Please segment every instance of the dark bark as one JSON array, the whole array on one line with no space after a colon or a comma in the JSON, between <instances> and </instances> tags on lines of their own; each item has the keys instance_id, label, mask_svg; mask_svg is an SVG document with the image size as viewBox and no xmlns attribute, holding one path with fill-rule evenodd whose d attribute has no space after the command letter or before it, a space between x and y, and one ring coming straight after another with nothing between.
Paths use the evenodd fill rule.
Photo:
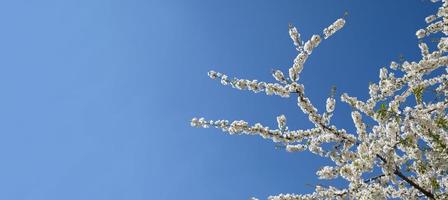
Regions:
<instances>
[{"instance_id":1,"label":"dark bark","mask_svg":"<svg viewBox=\"0 0 448 200\"><path fill-rule=\"evenodd\" d=\"M423 188L412 180L407 177L401 172L400 172L398 167L395 167L394 174L396 175L405 181L413 187L420 191L421 192L427 197L431 199L435 199L435 195ZM378 155L375 155L385 163L387 163L387 161L382 156Z\"/></svg>"}]
</instances>

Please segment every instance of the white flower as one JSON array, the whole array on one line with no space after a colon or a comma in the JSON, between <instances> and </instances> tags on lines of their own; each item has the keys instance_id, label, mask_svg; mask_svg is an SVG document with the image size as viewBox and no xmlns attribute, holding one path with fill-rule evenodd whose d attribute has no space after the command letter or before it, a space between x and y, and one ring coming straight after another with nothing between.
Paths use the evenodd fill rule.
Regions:
<instances>
[{"instance_id":1,"label":"white flower","mask_svg":"<svg viewBox=\"0 0 448 200\"><path fill-rule=\"evenodd\" d=\"M212 79L216 79L218 77L218 73L212 70L208 72L208 76Z\"/></svg>"},{"instance_id":2,"label":"white flower","mask_svg":"<svg viewBox=\"0 0 448 200\"><path fill-rule=\"evenodd\" d=\"M440 40L437 47L438 47L438 49L445 52L448 51L448 39L447 37L444 37L440 38Z\"/></svg>"},{"instance_id":3,"label":"white flower","mask_svg":"<svg viewBox=\"0 0 448 200\"><path fill-rule=\"evenodd\" d=\"M386 68L382 67L384 68L381 68L379 78L382 80L387 79L388 72Z\"/></svg>"},{"instance_id":4,"label":"white flower","mask_svg":"<svg viewBox=\"0 0 448 200\"><path fill-rule=\"evenodd\" d=\"M202 118L193 118L189 124L194 127L202 128L215 127L231 135L238 134L255 135L283 144L287 152L308 151L334 162L335 167L325 166L316 172L320 179L332 179L340 176L348 181L347 187L340 189L318 185L313 193L304 195L284 194L267 197L271 200L334 199L414 199L418 198L433 199L448 199L448 173L448 154L446 148L448 144L448 118L446 112L448 108L448 36L448 0L444 0L436 15L428 16L425 20L430 24L416 32L416 36L420 39L433 34L439 41L436 48L420 41L418 45L422 54L420 60L394 62L390 62L390 69L400 71L390 74L386 68L381 68L378 82L369 84L369 96L365 101L360 98L350 96L346 93L341 94L341 100L352 107L351 115L356 131L351 133L330 123L335 107L335 100L333 96L326 100L325 111L322 115L305 94L305 86L297 82L308 57L321 41L320 35L313 35L304 45L296 28L289 26L289 33L299 53L289 71L289 81L280 70L273 71L273 76L280 83L269 83L237 78L230 79L227 75L212 71L208 72L208 76L234 88L284 97L297 94L297 104L312 124L313 128L309 129L288 130L286 117L282 114L276 118L278 128L272 129L259 123L252 125L242 119L231 122L224 120L206 120ZM426 93L421 103L416 104L408 99L422 95L422 87L427 91L434 89L440 96L428 102ZM323 31L325 40L345 25L345 19L338 19Z\"/></svg>"},{"instance_id":5,"label":"white flower","mask_svg":"<svg viewBox=\"0 0 448 200\"><path fill-rule=\"evenodd\" d=\"M311 39L311 40L315 47L316 47L320 44L321 40L320 36L318 35L313 35Z\"/></svg>"},{"instance_id":6,"label":"white flower","mask_svg":"<svg viewBox=\"0 0 448 200\"><path fill-rule=\"evenodd\" d=\"M313 49L317 47L319 44L321 40L319 35L313 35L311 39L306 42L304 46L304 49L307 54L301 56L306 56L312 53ZM299 61L297 62L301 63L305 61L304 60L307 58L303 59L299 58ZM302 60L304 61L301 61Z\"/></svg>"},{"instance_id":7,"label":"white flower","mask_svg":"<svg viewBox=\"0 0 448 200\"><path fill-rule=\"evenodd\" d=\"M311 54L314 47L311 41L309 40L305 43L304 47L304 51L305 50L307 54Z\"/></svg>"},{"instance_id":8,"label":"white flower","mask_svg":"<svg viewBox=\"0 0 448 200\"><path fill-rule=\"evenodd\" d=\"M395 62L392 61L390 65L390 68L394 70L397 70L399 65Z\"/></svg>"},{"instance_id":9,"label":"white flower","mask_svg":"<svg viewBox=\"0 0 448 200\"><path fill-rule=\"evenodd\" d=\"M417 31L416 34L417 38L420 39L426 36L426 31L423 29L421 29Z\"/></svg>"},{"instance_id":10,"label":"white flower","mask_svg":"<svg viewBox=\"0 0 448 200\"><path fill-rule=\"evenodd\" d=\"M421 53L422 57L427 57L429 53L429 49L427 45L428 44L421 42L423 43L419 43L419 48L421 49Z\"/></svg>"},{"instance_id":11,"label":"white flower","mask_svg":"<svg viewBox=\"0 0 448 200\"><path fill-rule=\"evenodd\" d=\"M285 78L283 74L280 70L275 70L273 74L273 76L277 81L281 82L285 81Z\"/></svg>"},{"instance_id":12,"label":"white flower","mask_svg":"<svg viewBox=\"0 0 448 200\"><path fill-rule=\"evenodd\" d=\"M345 20L341 18L337 20L332 24L328 27L323 30L324 35L324 39L326 39L328 38L343 27L345 24Z\"/></svg>"},{"instance_id":13,"label":"white flower","mask_svg":"<svg viewBox=\"0 0 448 200\"><path fill-rule=\"evenodd\" d=\"M320 169L320 170L316 172L316 176L317 174L319 177L319 179L333 179L337 177L338 173L338 172L335 168L328 166L326 166Z\"/></svg>"},{"instance_id":14,"label":"white flower","mask_svg":"<svg viewBox=\"0 0 448 200\"><path fill-rule=\"evenodd\" d=\"M306 150L307 147L305 145L297 144L295 145L288 145L286 146L286 150L289 152L297 152Z\"/></svg>"},{"instance_id":15,"label":"white flower","mask_svg":"<svg viewBox=\"0 0 448 200\"><path fill-rule=\"evenodd\" d=\"M434 21L437 17L436 15L431 15L425 18L426 23L430 23Z\"/></svg>"},{"instance_id":16,"label":"white flower","mask_svg":"<svg viewBox=\"0 0 448 200\"><path fill-rule=\"evenodd\" d=\"M278 128L281 130L284 130L286 127L286 117L283 115L281 115L277 117Z\"/></svg>"},{"instance_id":17,"label":"white flower","mask_svg":"<svg viewBox=\"0 0 448 200\"><path fill-rule=\"evenodd\" d=\"M295 82L298 81L299 77L297 68L292 67L292 68L289 69L289 76L290 80Z\"/></svg>"},{"instance_id":18,"label":"white flower","mask_svg":"<svg viewBox=\"0 0 448 200\"><path fill-rule=\"evenodd\" d=\"M301 42L300 35L297 30L295 26L294 28L291 24L289 27L289 34L294 43L294 44L296 47L300 47L301 46Z\"/></svg>"},{"instance_id":19,"label":"white flower","mask_svg":"<svg viewBox=\"0 0 448 200\"><path fill-rule=\"evenodd\" d=\"M198 126L198 119L196 118L192 118L191 122L191 126L196 127Z\"/></svg>"},{"instance_id":20,"label":"white flower","mask_svg":"<svg viewBox=\"0 0 448 200\"><path fill-rule=\"evenodd\" d=\"M227 75L222 75L221 78L221 84L225 85L229 84L229 81Z\"/></svg>"},{"instance_id":21,"label":"white flower","mask_svg":"<svg viewBox=\"0 0 448 200\"><path fill-rule=\"evenodd\" d=\"M326 111L329 113L333 112L335 108L335 99L331 97L329 98L327 98L326 103Z\"/></svg>"}]
</instances>

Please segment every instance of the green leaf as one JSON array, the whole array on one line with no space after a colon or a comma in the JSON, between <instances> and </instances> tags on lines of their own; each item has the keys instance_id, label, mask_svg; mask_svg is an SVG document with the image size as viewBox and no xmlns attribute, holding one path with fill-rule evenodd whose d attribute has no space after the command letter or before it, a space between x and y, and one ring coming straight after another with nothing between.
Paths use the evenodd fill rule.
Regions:
<instances>
[{"instance_id":1,"label":"green leaf","mask_svg":"<svg viewBox=\"0 0 448 200\"><path fill-rule=\"evenodd\" d=\"M423 101L423 93L425 89L425 87L421 85L413 89L413 93L415 97L417 104L421 104Z\"/></svg>"}]
</instances>

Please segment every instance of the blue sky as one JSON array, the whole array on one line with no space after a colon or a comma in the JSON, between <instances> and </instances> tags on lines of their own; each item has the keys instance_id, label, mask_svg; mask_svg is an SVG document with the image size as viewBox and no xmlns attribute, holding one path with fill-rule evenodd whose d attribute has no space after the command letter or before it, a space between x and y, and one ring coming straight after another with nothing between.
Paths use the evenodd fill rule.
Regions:
<instances>
[{"instance_id":1,"label":"blue sky","mask_svg":"<svg viewBox=\"0 0 448 200\"><path fill-rule=\"evenodd\" d=\"M189 127L189 120L197 115L213 119L245 119L252 123L259 122L273 127L277 115L286 114L290 128L308 128L312 126L296 105L295 98L285 99L234 90L208 79L206 72L212 69L245 78L272 81L270 71L274 68L288 70L296 53L287 31L288 22L296 25L305 39L319 32L348 10L346 27L324 42L313 52L301 76L308 95L321 111L332 84L337 86L339 94L343 92L366 98L368 82L377 80L379 67L387 65L401 54L410 59L417 57L419 53L415 31L425 25L424 18L435 11L437 5L422 0L370 1L340 0L331 1L291 0L280 1L156 0L84 0L72 1L40 0L0 1L0 93L0 199L34 200L71 199L118 200L127 199L246 199L251 196L263 198L271 194L294 192L298 193L311 192L312 186L320 182L314 174L318 167L331 162L308 153L291 154L275 148L272 142L249 136L230 136L213 129L197 129ZM334 123L349 130L353 130L348 105L337 103Z\"/></svg>"}]
</instances>

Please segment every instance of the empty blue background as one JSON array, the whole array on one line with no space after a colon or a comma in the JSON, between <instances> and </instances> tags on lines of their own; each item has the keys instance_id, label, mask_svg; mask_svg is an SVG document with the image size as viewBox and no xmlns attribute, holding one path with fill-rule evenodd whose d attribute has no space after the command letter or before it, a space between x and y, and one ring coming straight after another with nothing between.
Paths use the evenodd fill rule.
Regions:
<instances>
[{"instance_id":1,"label":"empty blue background","mask_svg":"<svg viewBox=\"0 0 448 200\"><path fill-rule=\"evenodd\" d=\"M206 72L212 69L243 78L273 81L270 72L274 67L286 71L291 65L296 53L287 31L288 22L296 25L305 40L317 33L348 11L346 26L329 40L323 41L310 58L302 74L300 82L305 84L306 92L321 112L332 85L337 85L338 91L365 98L369 81L377 81L379 67L386 66L402 54L409 59L417 58L419 52L415 31L425 25L424 17L435 12L438 5L422 0L370 1L340 0L331 1L293 0L276 1L200 0L91 0L69 1L43 0L0 1L0 199L34 200L71 199L113 200L132 199L246 199L252 196L264 198L271 194L292 192L304 193L313 191L313 185L321 183L314 174L320 165L332 163L306 152L292 154L276 148L273 143L254 136L228 136L215 129L196 129L189 126L189 119L202 116L212 119L246 119L251 123L260 122L274 128L276 115L286 114L289 128L308 128L313 127L297 106L295 98L286 99L235 90L208 79ZM334 124L353 131L348 104L337 103Z\"/></svg>"}]
</instances>

